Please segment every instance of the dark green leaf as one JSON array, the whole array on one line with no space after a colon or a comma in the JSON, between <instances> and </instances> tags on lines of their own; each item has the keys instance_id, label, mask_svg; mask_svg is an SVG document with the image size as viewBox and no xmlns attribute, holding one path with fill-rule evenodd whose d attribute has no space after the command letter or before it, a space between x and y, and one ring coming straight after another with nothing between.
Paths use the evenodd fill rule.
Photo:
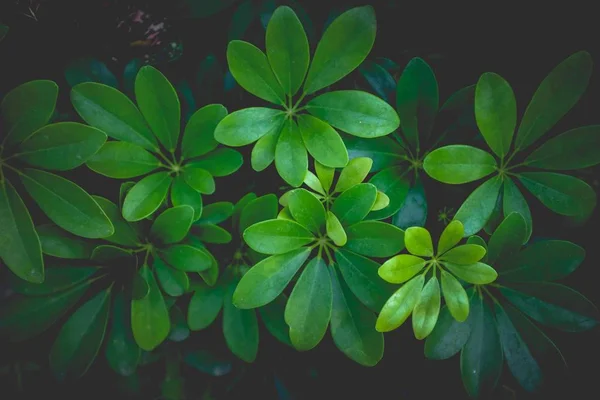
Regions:
<instances>
[{"instance_id":1,"label":"dark green leaf","mask_svg":"<svg viewBox=\"0 0 600 400\"><path fill-rule=\"evenodd\" d=\"M333 212L342 224L347 227L363 220L370 211L377 197L377 189L373 184L367 183L361 183L347 190L338 197L334 202L331 208L331 212Z\"/></svg>"},{"instance_id":2,"label":"dark green leaf","mask_svg":"<svg viewBox=\"0 0 600 400\"><path fill-rule=\"evenodd\" d=\"M402 167L392 167L383 170L378 173L369 180L370 183L376 186L379 191L384 193L389 199L389 204L382 209L370 213L367 218L372 219L385 219L397 213L405 202L410 189L410 183L406 175L409 170Z\"/></svg>"},{"instance_id":3,"label":"dark green leaf","mask_svg":"<svg viewBox=\"0 0 600 400\"><path fill-rule=\"evenodd\" d=\"M424 160L423 167L429 176L441 182L451 184L461 184L471 182L480 179L489 175L496 171L497 165L496 161L492 155L485 151L471 146L463 145L451 145L436 149L427 155Z\"/></svg>"},{"instance_id":4,"label":"dark green leaf","mask_svg":"<svg viewBox=\"0 0 600 400\"><path fill-rule=\"evenodd\" d=\"M394 92L396 87L396 83L392 75L384 68L380 65L370 60L365 60L359 67L359 71L376 94L390 104L392 98L394 97Z\"/></svg>"},{"instance_id":5,"label":"dark green leaf","mask_svg":"<svg viewBox=\"0 0 600 400\"><path fill-rule=\"evenodd\" d=\"M290 192L288 203L289 210L294 220L317 235L324 232L327 217L322 203L309 192L304 189L296 189Z\"/></svg>"},{"instance_id":6,"label":"dark green leaf","mask_svg":"<svg viewBox=\"0 0 600 400\"><path fill-rule=\"evenodd\" d=\"M251 162L252 168L256 171L262 171L272 164L275 158L276 151L276 147L281 131L281 125L275 125L272 130L263 135L255 144L252 149L251 156Z\"/></svg>"},{"instance_id":7,"label":"dark green leaf","mask_svg":"<svg viewBox=\"0 0 600 400\"><path fill-rule=\"evenodd\" d=\"M118 83L117 79L104 63L92 58L80 58L69 63L66 68L64 73L67 83L72 87L80 83L87 82L97 82L116 88L118 87Z\"/></svg>"},{"instance_id":8,"label":"dark green leaf","mask_svg":"<svg viewBox=\"0 0 600 400\"><path fill-rule=\"evenodd\" d=\"M268 331L281 342L290 346L292 346L289 336L289 328L285 322L284 315L285 309L287 302L287 297L285 294L281 294L273 301L257 309Z\"/></svg>"},{"instance_id":9,"label":"dark green leaf","mask_svg":"<svg viewBox=\"0 0 600 400\"><path fill-rule=\"evenodd\" d=\"M191 226L194 214L194 210L190 207L186 205L183 205L167 209L155 219L150 229L150 235L155 239L164 244L170 244L179 242L185 238Z\"/></svg>"},{"instance_id":10,"label":"dark green leaf","mask_svg":"<svg viewBox=\"0 0 600 400\"><path fill-rule=\"evenodd\" d=\"M135 341L131 328L131 319L130 308L126 302L124 292L120 292L114 297L111 318L111 327L106 341L105 354L108 363L113 370L123 376L131 376L135 371L139 362L141 354L141 350Z\"/></svg>"},{"instance_id":11,"label":"dark green leaf","mask_svg":"<svg viewBox=\"0 0 600 400\"><path fill-rule=\"evenodd\" d=\"M243 235L244 239L249 246L256 251L266 254L283 254L297 249L310 243L316 239L311 232L296 222L285 220L268 220L253 225L245 230Z\"/></svg>"},{"instance_id":12,"label":"dark green leaf","mask_svg":"<svg viewBox=\"0 0 600 400\"><path fill-rule=\"evenodd\" d=\"M489 241L489 245L487 255L487 262L492 265L497 266L503 266L502 260L512 260L512 258L518 251L525 240L526 234L526 224L521 214L515 212L510 214L498 227L492 235Z\"/></svg>"},{"instance_id":13,"label":"dark green leaf","mask_svg":"<svg viewBox=\"0 0 600 400\"><path fill-rule=\"evenodd\" d=\"M124 220L118 207L110 201L100 196L92 196L108 217L113 225L114 229L113 235L103 238L105 240L112 243L128 247L134 247L140 244L137 233L133 226Z\"/></svg>"},{"instance_id":14,"label":"dark green leaf","mask_svg":"<svg viewBox=\"0 0 600 400\"><path fill-rule=\"evenodd\" d=\"M532 216L527 202L521 192L512 179L508 178L504 180L503 201L503 213L505 218L514 212L519 213L524 218L526 225L526 235L523 244L529 240L532 232Z\"/></svg>"},{"instance_id":15,"label":"dark green leaf","mask_svg":"<svg viewBox=\"0 0 600 400\"><path fill-rule=\"evenodd\" d=\"M232 239L231 234L226 230L216 225L208 224L203 224L201 225L197 225L192 228L193 235L203 242L209 243L222 244L229 243Z\"/></svg>"},{"instance_id":16,"label":"dark green leaf","mask_svg":"<svg viewBox=\"0 0 600 400\"><path fill-rule=\"evenodd\" d=\"M438 320L435 327L431 333L426 339L424 349L424 354L428 359L437 360L447 359L453 356L459 352L468 340L470 332L469 322L457 322L446 306L441 309Z\"/></svg>"},{"instance_id":17,"label":"dark green leaf","mask_svg":"<svg viewBox=\"0 0 600 400\"><path fill-rule=\"evenodd\" d=\"M110 245L101 245L94 248L90 259L99 263L106 263L111 262L118 259L127 258L133 255L132 251L118 247Z\"/></svg>"},{"instance_id":18,"label":"dark green leaf","mask_svg":"<svg viewBox=\"0 0 600 400\"><path fill-rule=\"evenodd\" d=\"M212 264L212 258L205 252L201 249L184 244L170 246L161 253L166 263L173 267L182 271L191 272L201 272L210 268Z\"/></svg>"},{"instance_id":19,"label":"dark green leaf","mask_svg":"<svg viewBox=\"0 0 600 400\"><path fill-rule=\"evenodd\" d=\"M404 248L404 231L390 224L377 221L362 221L347 228L348 241L344 248L368 257L390 257L398 253Z\"/></svg>"},{"instance_id":20,"label":"dark green leaf","mask_svg":"<svg viewBox=\"0 0 600 400\"><path fill-rule=\"evenodd\" d=\"M227 114L227 109L223 106L219 104L210 104L196 111L191 117L186 125L182 142L182 156L186 159L197 157L205 154L213 150L217 147L218 143L214 138L214 132L218 124Z\"/></svg>"},{"instance_id":21,"label":"dark green leaf","mask_svg":"<svg viewBox=\"0 0 600 400\"><path fill-rule=\"evenodd\" d=\"M154 259L153 267L156 273L156 276L164 292L168 295L174 297L182 296L188 290L190 283L189 278L186 272L181 270L172 268L167 265L159 258Z\"/></svg>"},{"instance_id":22,"label":"dark green leaf","mask_svg":"<svg viewBox=\"0 0 600 400\"><path fill-rule=\"evenodd\" d=\"M256 311L251 309L239 309L232 304L232 296L235 289L235 281L229 284L225 291L223 302L223 332L228 348L237 356L241 359L247 362L254 362L258 351L259 339L258 321L257 320Z\"/></svg>"},{"instance_id":23,"label":"dark green leaf","mask_svg":"<svg viewBox=\"0 0 600 400\"><path fill-rule=\"evenodd\" d=\"M237 147L253 143L262 137L274 131L280 131L284 124L285 118L285 114L282 110L259 107L250 107L232 113L226 116L217 126L214 133L214 138L219 142L228 146Z\"/></svg>"},{"instance_id":24,"label":"dark green leaf","mask_svg":"<svg viewBox=\"0 0 600 400\"><path fill-rule=\"evenodd\" d=\"M184 176L178 176L173 179L170 196L171 202L175 207L186 205L192 207L194 211L193 221L197 221L204 213L202 195L185 182Z\"/></svg>"},{"instance_id":25,"label":"dark green leaf","mask_svg":"<svg viewBox=\"0 0 600 400\"><path fill-rule=\"evenodd\" d=\"M10 286L15 292L30 296L45 296L64 291L89 279L100 270L96 267L80 266L75 267L53 266L46 268L45 274L45 279L43 283L31 283L18 278L9 278Z\"/></svg>"},{"instance_id":26,"label":"dark green leaf","mask_svg":"<svg viewBox=\"0 0 600 400\"><path fill-rule=\"evenodd\" d=\"M169 340L175 342L179 342L183 341L188 338L190 334L190 330L187 324L184 314L178 306L174 306L169 310L171 325L169 335Z\"/></svg>"},{"instance_id":27,"label":"dark green leaf","mask_svg":"<svg viewBox=\"0 0 600 400\"><path fill-rule=\"evenodd\" d=\"M144 175L153 171L159 168L163 165L156 157L142 147L132 143L115 141L111 141L104 144L99 151L89 158L86 164L92 171L112 178L123 179Z\"/></svg>"},{"instance_id":28,"label":"dark green leaf","mask_svg":"<svg viewBox=\"0 0 600 400\"><path fill-rule=\"evenodd\" d=\"M187 317L188 324L191 330L200 330L209 326L217 317L223 304L224 289L221 284L211 287L203 283L194 283L194 293L190 300Z\"/></svg>"},{"instance_id":29,"label":"dark green leaf","mask_svg":"<svg viewBox=\"0 0 600 400\"><path fill-rule=\"evenodd\" d=\"M464 235L469 236L475 234L481 230L487 222L495 207L502 185L501 177L497 176L483 183L470 194L453 217L462 222L464 226Z\"/></svg>"},{"instance_id":30,"label":"dark green leaf","mask_svg":"<svg viewBox=\"0 0 600 400\"><path fill-rule=\"evenodd\" d=\"M243 157L239 152L228 148L220 148L202 157L201 159L190 162L187 166L196 168L201 168L207 170L213 177L221 177L230 175L237 171L243 165Z\"/></svg>"},{"instance_id":31,"label":"dark green leaf","mask_svg":"<svg viewBox=\"0 0 600 400\"><path fill-rule=\"evenodd\" d=\"M348 154L343 141L338 133L327 123L306 113L298 117L298 126L303 141L306 148L313 158L324 165L333 168L345 167L348 162Z\"/></svg>"},{"instance_id":32,"label":"dark green leaf","mask_svg":"<svg viewBox=\"0 0 600 400\"><path fill-rule=\"evenodd\" d=\"M141 220L151 215L160 207L166 196L173 179L167 171L155 173L144 178L135 184L128 192L124 200L122 210L122 214L125 220L132 222Z\"/></svg>"},{"instance_id":33,"label":"dark green leaf","mask_svg":"<svg viewBox=\"0 0 600 400\"><path fill-rule=\"evenodd\" d=\"M151 351L166 339L169 333L170 327L170 323L169 314L162 294L155 279L153 272L146 264L140 270L140 274L148 284L149 290L148 295L138 300L132 300L131 307L131 323L134 337L139 347L146 351Z\"/></svg>"},{"instance_id":34,"label":"dark green leaf","mask_svg":"<svg viewBox=\"0 0 600 400\"><path fill-rule=\"evenodd\" d=\"M284 125L281 132L276 146L275 157L275 165L278 173L287 183L295 187L301 186L308 170L308 162L307 151L297 124L289 118Z\"/></svg>"},{"instance_id":35,"label":"dark green leaf","mask_svg":"<svg viewBox=\"0 0 600 400\"><path fill-rule=\"evenodd\" d=\"M361 157L367 157L371 159L373 163L370 171L375 172L397 164L403 161L404 149L395 141L389 137L385 136L366 140L352 135L344 135L343 139L347 148L350 159Z\"/></svg>"},{"instance_id":36,"label":"dark green leaf","mask_svg":"<svg viewBox=\"0 0 600 400\"><path fill-rule=\"evenodd\" d=\"M398 212L392 217L392 223L402 229L405 229L411 226L424 226L427 219L428 209L427 200L421 178L417 177L404 198L404 202L402 203ZM392 200L390 197L390 204L392 204Z\"/></svg>"},{"instance_id":37,"label":"dark green leaf","mask_svg":"<svg viewBox=\"0 0 600 400\"><path fill-rule=\"evenodd\" d=\"M277 218L278 203L276 195L269 194L251 200L245 205L241 211L239 226L239 230L240 234L250 226L263 221Z\"/></svg>"},{"instance_id":38,"label":"dark green leaf","mask_svg":"<svg viewBox=\"0 0 600 400\"><path fill-rule=\"evenodd\" d=\"M560 135L549 140L528 156L525 162L528 166L553 170L570 170L586 168L600 163L600 125L595 125L572 129Z\"/></svg>"}]
</instances>

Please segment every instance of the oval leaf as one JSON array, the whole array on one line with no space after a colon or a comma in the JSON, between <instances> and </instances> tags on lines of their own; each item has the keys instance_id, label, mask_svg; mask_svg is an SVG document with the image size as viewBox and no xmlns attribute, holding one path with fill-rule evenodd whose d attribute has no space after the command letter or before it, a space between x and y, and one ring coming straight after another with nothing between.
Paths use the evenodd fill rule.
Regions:
<instances>
[{"instance_id":1,"label":"oval leaf","mask_svg":"<svg viewBox=\"0 0 600 400\"><path fill-rule=\"evenodd\" d=\"M424 160L423 167L427 174L431 177L441 182L449 184L461 184L471 182L487 176L496 171L497 163L493 156L483 150L471 146L463 145L451 145L436 149L427 155Z\"/></svg>"}]
</instances>

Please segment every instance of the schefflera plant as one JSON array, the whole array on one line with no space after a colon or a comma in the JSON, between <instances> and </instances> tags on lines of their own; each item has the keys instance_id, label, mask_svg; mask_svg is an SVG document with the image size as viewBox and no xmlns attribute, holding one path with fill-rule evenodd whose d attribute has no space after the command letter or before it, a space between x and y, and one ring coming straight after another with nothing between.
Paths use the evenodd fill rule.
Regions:
<instances>
[{"instance_id":1,"label":"schefflera plant","mask_svg":"<svg viewBox=\"0 0 600 400\"><path fill-rule=\"evenodd\" d=\"M437 149L425 157L424 168L428 175L439 181L450 184L462 184L475 181L493 175L470 194L454 216L465 224L465 235L473 235L485 227L490 233L505 216L518 211L525 219L527 226L526 241L532 234L532 220L530 208L518 185L517 181L545 206L556 213L567 216L584 217L590 214L596 204L596 194L588 184L578 178L553 171L575 170L600 164L600 125L575 128L550 139L532 152L528 152L532 145L545 134L574 106L586 89L592 70L592 62L590 54L582 51L572 55L555 67L539 86L526 110L513 140L517 119L517 107L513 91L508 82L495 73L486 73L481 76L475 89L475 114L477 125L485 141L497 158L484 150L466 145L451 145ZM534 168L530 171L521 171L525 167ZM512 161L522 156L526 157L521 161Z\"/></svg>"},{"instance_id":2,"label":"schefflera plant","mask_svg":"<svg viewBox=\"0 0 600 400\"><path fill-rule=\"evenodd\" d=\"M241 167L243 159L239 152L228 148L219 148L213 136L215 127L227 114L226 108L218 104L210 104L196 111L187 123L181 136L181 109L179 99L173 86L161 72L150 66L144 66L139 71L135 79L134 87L137 106L123 93L109 86L93 82L87 82L76 85L71 92L71 99L74 107L83 120L106 133L113 141L108 141L86 164L91 170L108 177L122 179L142 177L129 191L124 201L122 212L126 221L138 221L152 215L167 198L173 206L187 205L194 209L194 221L200 218L202 207L202 194L210 195L215 192L215 178L230 175Z\"/></svg>"},{"instance_id":3,"label":"schefflera plant","mask_svg":"<svg viewBox=\"0 0 600 400\"><path fill-rule=\"evenodd\" d=\"M101 238L113 234L114 228L101 208L85 190L73 182L54 173L75 169L84 163L100 149L106 140L106 135L97 129L75 122L56 123L47 125L54 113L58 94L58 87L53 81L37 80L20 85L5 95L0 105L2 124L0 131L0 258L15 275L30 282L39 283L44 282L44 265L39 238L26 204L16 188L23 188L49 219L71 233L88 238ZM19 180L22 185L16 185Z\"/></svg>"},{"instance_id":4,"label":"schefflera plant","mask_svg":"<svg viewBox=\"0 0 600 400\"><path fill-rule=\"evenodd\" d=\"M460 221L454 220L443 230L438 242L437 250L434 249L430 233L423 227L409 227L404 234L405 247L409 254L400 254L386 261L378 270L379 275L386 281L396 284L403 284L387 301L381 310L376 323L376 329L381 332L391 331L402 325L411 314L413 331L416 338L420 340L426 338L433 330L439 318L442 293L451 316L457 321L462 322L466 320L469 314L469 303L467 294L460 280L474 284L485 284L493 282L497 277L497 272L489 265L481 262L486 253L486 248L477 244L466 244L458 245L464 235L464 227Z\"/></svg>"},{"instance_id":5,"label":"schefflera plant","mask_svg":"<svg viewBox=\"0 0 600 400\"><path fill-rule=\"evenodd\" d=\"M460 366L463 383L468 394L473 398L484 397L493 391L500 379L505 361L509 370L521 387L530 392L537 392L542 386L553 365L567 364L555 343L541 330L540 325L564 332L581 332L597 327L600 322L600 312L588 299L574 289L556 282L570 275L581 265L585 257L585 250L572 242L552 239L533 240L525 247L521 247L528 234L527 221L518 213L511 213L501 222L488 241L485 262L494 267L498 272L498 280L490 284L474 285L466 288L469 297L470 311L469 317L463 324L453 320L449 307L442 308L438 324L425 341L424 354L428 359L447 359L460 352ZM467 241L485 246L485 242L480 236L472 236Z\"/></svg>"},{"instance_id":6,"label":"schefflera plant","mask_svg":"<svg viewBox=\"0 0 600 400\"><path fill-rule=\"evenodd\" d=\"M289 328L289 335L292 345L300 351L311 350L322 340L329 326L335 345L352 360L367 366L375 365L382 358L384 345L383 335L375 330L376 314L392 291L390 286L377 276L378 263L370 258L389 257L404 248L404 232L395 226L379 221L363 220L376 202L377 190L373 184L361 183L351 187L340 194L332 204L322 204L312 193L300 187L287 195L287 212L277 218L253 224L244 230L243 236L250 249L269 256L252 267L241 279L233 295L233 304L243 310L265 306L274 301L298 275L284 310L284 319Z\"/></svg>"},{"instance_id":7,"label":"schefflera plant","mask_svg":"<svg viewBox=\"0 0 600 400\"><path fill-rule=\"evenodd\" d=\"M256 252L247 246L242 237L243 232L250 226L259 222L276 218L278 211L278 199L273 193L258 197L253 193L249 193L240 199L234 207L230 202L228 207L223 206L210 212L211 217L207 217L213 222L223 222L230 218L231 231L235 234L227 249L228 253L226 260L220 263L225 266L218 280L213 286L199 281L192 286L193 294L190 300L187 315L188 325L192 331L204 329L213 324L221 312L223 333L227 346L234 355L247 362L253 362L256 358L259 348L259 316L270 333L283 343L291 345L287 326L284 321L284 311L287 300L286 294L282 293L271 302L255 310L238 308L233 305L233 293L239 282L251 266L259 262L268 256Z\"/></svg>"},{"instance_id":8,"label":"schefflera plant","mask_svg":"<svg viewBox=\"0 0 600 400\"><path fill-rule=\"evenodd\" d=\"M396 113L387 103L370 93L354 90L329 91L303 103L304 99L335 83L358 67L371 50L375 39L376 25L374 10L369 6L354 8L342 14L329 25L317 46L311 63L309 45L304 28L292 8L283 6L277 8L270 19L266 33L266 55L252 44L238 40L230 41L227 51L229 70L242 88L259 98L282 108L252 107L237 111L224 118L215 129L215 140L229 146L243 146L256 142L252 150L251 163L254 170L263 171L274 161L279 175L294 188L301 185L308 169L308 153L321 164L333 168L344 167L348 161L348 153L343 141L335 128L354 136L369 138L384 136L395 130L400 122Z\"/></svg>"}]
</instances>

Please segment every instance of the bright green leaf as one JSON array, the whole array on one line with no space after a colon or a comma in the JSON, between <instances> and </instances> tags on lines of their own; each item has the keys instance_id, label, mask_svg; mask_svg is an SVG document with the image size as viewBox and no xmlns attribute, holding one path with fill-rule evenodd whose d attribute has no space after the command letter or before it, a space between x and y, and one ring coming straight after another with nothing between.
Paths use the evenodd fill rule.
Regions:
<instances>
[{"instance_id":1,"label":"bright green leaf","mask_svg":"<svg viewBox=\"0 0 600 400\"><path fill-rule=\"evenodd\" d=\"M266 254L283 254L297 249L310 243L315 240L313 234L304 227L296 222L284 220L268 220L253 225L246 229L243 234L244 239L249 246L256 251Z\"/></svg>"},{"instance_id":2,"label":"bright green leaf","mask_svg":"<svg viewBox=\"0 0 600 400\"><path fill-rule=\"evenodd\" d=\"M342 193L334 202L331 208L331 213L332 211L344 226L349 226L357 223L361 221L367 216L376 200L377 194L377 190L374 185L367 183L362 183L354 186Z\"/></svg>"},{"instance_id":3,"label":"bright green leaf","mask_svg":"<svg viewBox=\"0 0 600 400\"><path fill-rule=\"evenodd\" d=\"M438 244L437 251L437 255L441 255L455 246L461 241L464 236L464 227L460 221L454 219L445 227L439 239Z\"/></svg>"},{"instance_id":4,"label":"bright green leaf","mask_svg":"<svg viewBox=\"0 0 600 400\"><path fill-rule=\"evenodd\" d=\"M342 170L335 187L334 192L343 192L358 184L362 183L371 169L373 162L370 158L364 157L360 157L350 160L348 163Z\"/></svg>"},{"instance_id":5,"label":"bright green leaf","mask_svg":"<svg viewBox=\"0 0 600 400\"><path fill-rule=\"evenodd\" d=\"M328 124L319 119L307 114L303 114L298 117L298 126L303 142L311 156L324 165L333 168L337 168L344 167L348 162L348 154L343 141L338 133Z\"/></svg>"},{"instance_id":6,"label":"bright green leaf","mask_svg":"<svg viewBox=\"0 0 600 400\"><path fill-rule=\"evenodd\" d=\"M502 186L502 181L500 177L496 176L483 183L472 192L463 203L455 215L454 219L461 221L464 227L464 235L469 236L477 233L483 228L493 211Z\"/></svg>"},{"instance_id":7,"label":"bright green leaf","mask_svg":"<svg viewBox=\"0 0 600 400\"><path fill-rule=\"evenodd\" d=\"M403 324L410 315L419 299L424 285L424 275L423 273L405 284L392 295L387 301L381 310L376 322L376 330L380 332L386 332L394 330Z\"/></svg>"},{"instance_id":8,"label":"bright green leaf","mask_svg":"<svg viewBox=\"0 0 600 400\"><path fill-rule=\"evenodd\" d=\"M480 179L489 175L496 171L497 165L496 161L492 155L485 151L471 146L463 145L451 145L436 149L427 155L424 160L423 167L429 176L441 182L449 184L461 184L471 182Z\"/></svg>"},{"instance_id":9,"label":"bright green leaf","mask_svg":"<svg viewBox=\"0 0 600 400\"><path fill-rule=\"evenodd\" d=\"M398 284L403 283L409 280L422 270L426 266L426 261L419 257L408 254L401 254L391 258L382 264L378 271L379 276L386 281L391 283Z\"/></svg>"},{"instance_id":10,"label":"bright green leaf","mask_svg":"<svg viewBox=\"0 0 600 400\"><path fill-rule=\"evenodd\" d=\"M457 279L452 275L442 270L441 273L441 286L443 295L447 306L450 313L455 320L459 322L464 322L467 318L469 314L469 300L466 291Z\"/></svg>"},{"instance_id":11,"label":"bright green leaf","mask_svg":"<svg viewBox=\"0 0 600 400\"><path fill-rule=\"evenodd\" d=\"M465 244L453 248L445 253L440 259L441 260L456 264L467 265L475 263L481 260L485 256L486 252L486 248L475 244Z\"/></svg>"},{"instance_id":12,"label":"bright green leaf","mask_svg":"<svg viewBox=\"0 0 600 400\"><path fill-rule=\"evenodd\" d=\"M195 189L188 185L183 176L178 176L173 179L170 196L171 202L174 207L183 206L188 206L194 209L193 221L197 221L204 213L202 197Z\"/></svg>"},{"instance_id":13,"label":"bright green leaf","mask_svg":"<svg viewBox=\"0 0 600 400\"><path fill-rule=\"evenodd\" d=\"M326 228L326 232L328 237L332 239L332 240L336 246L344 246L347 242L347 236L345 231L341 223L335 215L331 211L327 211Z\"/></svg>"},{"instance_id":14,"label":"bright green leaf","mask_svg":"<svg viewBox=\"0 0 600 400\"><path fill-rule=\"evenodd\" d=\"M404 237L405 244L407 251L417 256L433 257L434 252L431 235L425 228L419 227L410 227L406 229Z\"/></svg>"},{"instance_id":15,"label":"bright green leaf","mask_svg":"<svg viewBox=\"0 0 600 400\"><path fill-rule=\"evenodd\" d=\"M301 186L308 170L308 162L307 151L297 124L291 119L286 121L281 132L276 146L275 157L275 165L278 173L287 183L295 187Z\"/></svg>"},{"instance_id":16,"label":"bright green leaf","mask_svg":"<svg viewBox=\"0 0 600 400\"><path fill-rule=\"evenodd\" d=\"M291 214L294 220L315 234L323 233L325 226L327 217L323 204L305 189L296 189L290 192L288 207Z\"/></svg>"},{"instance_id":17,"label":"bright green leaf","mask_svg":"<svg viewBox=\"0 0 600 400\"><path fill-rule=\"evenodd\" d=\"M434 328L439 315L441 299L439 283L437 277L433 276L425 285L413 310L412 319L412 325L415 337L419 340L426 338Z\"/></svg>"},{"instance_id":18,"label":"bright green leaf","mask_svg":"<svg viewBox=\"0 0 600 400\"><path fill-rule=\"evenodd\" d=\"M274 131L280 131L286 121L284 112L280 110L260 107L250 107L232 113L226 116L217 126L214 133L214 138L219 142L228 146L237 147L247 145Z\"/></svg>"},{"instance_id":19,"label":"bright green leaf","mask_svg":"<svg viewBox=\"0 0 600 400\"><path fill-rule=\"evenodd\" d=\"M494 281L498 276L496 271L490 266L481 262L478 262L470 265L454 264L444 261L443 266L447 268L450 272L459 278L469 283L476 284L488 284Z\"/></svg>"},{"instance_id":20,"label":"bright green leaf","mask_svg":"<svg viewBox=\"0 0 600 400\"><path fill-rule=\"evenodd\" d=\"M86 164L92 171L112 178L123 179L144 175L153 171L161 167L162 163L153 155L140 146L131 143L115 141L111 141L106 143L88 160Z\"/></svg>"},{"instance_id":21,"label":"bright green leaf","mask_svg":"<svg viewBox=\"0 0 600 400\"><path fill-rule=\"evenodd\" d=\"M210 104L199 109L192 115L186 125L182 141L182 156L186 159L188 159L204 155L216 148L218 144L214 137L214 133L217 126L220 121L227 116L227 109L223 106L219 104Z\"/></svg>"}]
</instances>

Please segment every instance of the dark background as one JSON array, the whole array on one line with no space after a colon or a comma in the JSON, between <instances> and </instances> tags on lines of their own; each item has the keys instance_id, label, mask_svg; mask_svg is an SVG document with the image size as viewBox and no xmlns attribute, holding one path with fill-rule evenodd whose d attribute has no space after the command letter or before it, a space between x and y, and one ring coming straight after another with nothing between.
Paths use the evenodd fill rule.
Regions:
<instances>
[{"instance_id":1,"label":"dark background","mask_svg":"<svg viewBox=\"0 0 600 400\"><path fill-rule=\"evenodd\" d=\"M424 57L437 74L442 102L454 91L476 82L483 72L493 71L505 78L514 88L520 116L537 86L554 66L575 51L586 50L600 64L600 36L593 8L563 2L560 8L526 8L524 1L512 6L502 2L477 3L440 7L439 2L373 1L378 21L377 39L370 57L388 57L403 67L412 56ZM91 56L105 62L118 75L129 59L152 50L131 47L134 38L115 27L131 5L151 12L155 20L169 23L166 39L183 44L183 54L178 60L157 62L159 68L172 79L193 75L200 60L213 52L223 63L229 26L236 5L208 18L194 19L175 1L58 0L36 1L0 0L0 21L10 26L10 33L0 45L0 94L26 81L40 78L56 80L61 88L61 111L68 112L68 88L63 73L68 62L78 57ZM385 358L374 368L364 368L352 362L336 349L327 336L317 349L304 353L298 353L262 336L258 360L250 366L234 361L232 373L219 378L211 378L188 367L181 367L188 389L188 399L202 399L208 384L215 398L267 398L389 397L405 399L466 398L460 377L458 356L446 361L428 361L423 357L422 343L414 339L409 323L386 336ZM562 351L569 365L568 371L549 380L540 398L600 398L597 361L600 354L599 329L579 334L567 334L556 331L546 331ZM587 249L586 261L565 283L580 291L596 304L600 304L600 296L595 278L600 259L600 242L596 229L600 223L597 210L583 227L575 227L530 199L534 216L534 235L571 240ZM99 356L95 365L83 379L68 385L59 385L43 372L24 375L25 398L44 396L62 398L125 398L120 381ZM553 135L575 127L600 123L600 71L595 66L588 90L577 105L552 130ZM261 194L277 190L280 184L272 170L259 175L247 169L218 183L220 196L233 202L249 189ZM314 1L300 1L314 24L317 38L332 9L342 10L366 3L353 1ZM435 211L445 206L457 208L468 192L457 197L437 185L427 191L432 202L428 225L436 225ZM194 348L224 349L220 325L193 335L188 345ZM495 394L496 399L527 399L506 369ZM156 398L156 386L165 372L157 365L146 375L146 388L140 398ZM82 184L90 192L100 192L109 183L97 177ZM231 96L217 99L232 110L249 104ZM260 46L254 39L265 34L256 22L249 30L247 39ZM597 189L598 169L589 172L584 178ZM42 343L21 349L33 355L45 351ZM290 397L278 392L275 376L283 383ZM36 20L22 14L37 5ZM18 398L16 394L0 395L4 399ZM166 347L165 353L176 352L175 348ZM9 389L14 381L3 385Z\"/></svg>"}]
</instances>

